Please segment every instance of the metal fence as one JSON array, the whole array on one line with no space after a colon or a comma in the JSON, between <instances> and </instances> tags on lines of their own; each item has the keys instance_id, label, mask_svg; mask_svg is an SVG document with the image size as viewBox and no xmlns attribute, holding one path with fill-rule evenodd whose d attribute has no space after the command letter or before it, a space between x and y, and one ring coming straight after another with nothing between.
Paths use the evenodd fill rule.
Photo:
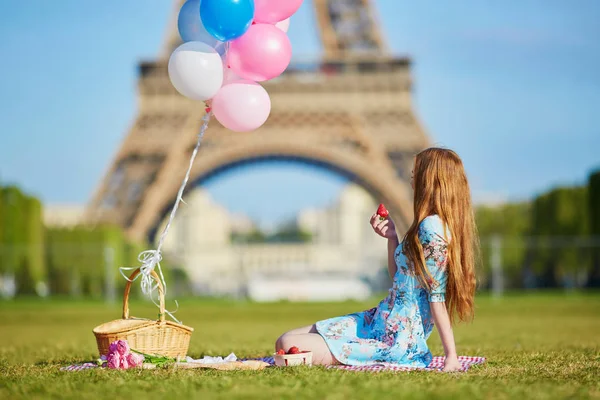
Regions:
<instances>
[{"instance_id":1,"label":"metal fence","mask_svg":"<svg viewBox=\"0 0 600 400\"><path fill-rule=\"evenodd\" d=\"M481 260L483 273L487 275L488 287L494 295L500 295L507 289L523 289L550 286L540 277L553 272L561 276L554 276L556 288L580 288L596 283L593 279L598 279L600 265L600 236L547 236L507 237L496 235L481 239L482 256ZM513 276L512 284L507 283L508 274L520 275L522 281L520 285L513 284L519 279ZM567 279L576 275L576 279Z\"/></svg>"}]
</instances>

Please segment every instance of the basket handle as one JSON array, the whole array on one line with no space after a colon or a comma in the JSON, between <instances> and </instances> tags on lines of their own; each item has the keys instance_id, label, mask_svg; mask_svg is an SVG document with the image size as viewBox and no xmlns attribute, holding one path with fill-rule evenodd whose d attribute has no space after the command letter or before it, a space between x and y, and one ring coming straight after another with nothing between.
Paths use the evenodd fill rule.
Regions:
<instances>
[{"instance_id":1,"label":"basket handle","mask_svg":"<svg viewBox=\"0 0 600 400\"><path fill-rule=\"evenodd\" d=\"M129 319L129 298L131 286L134 280L140 273L140 268L137 268L130 276L126 284L124 292L123 303L123 319ZM164 323L165 319L165 306L164 289L159 277L157 273L152 269L151 274L152 278L157 282L158 291L159 295L159 321Z\"/></svg>"}]
</instances>

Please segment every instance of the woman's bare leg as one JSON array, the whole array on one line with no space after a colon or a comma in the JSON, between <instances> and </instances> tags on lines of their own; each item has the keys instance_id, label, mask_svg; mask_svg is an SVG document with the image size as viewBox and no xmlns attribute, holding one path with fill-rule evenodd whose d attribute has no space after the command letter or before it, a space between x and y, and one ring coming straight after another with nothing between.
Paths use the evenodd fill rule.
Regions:
<instances>
[{"instance_id":1,"label":"woman's bare leg","mask_svg":"<svg viewBox=\"0 0 600 400\"><path fill-rule=\"evenodd\" d=\"M302 327L294 329L293 329L285 333L284 334L284 335L291 334L298 334L317 333L316 329L314 325L310 325Z\"/></svg>"},{"instance_id":2,"label":"woman's bare leg","mask_svg":"<svg viewBox=\"0 0 600 400\"><path fill-rule=\"evenodd\" d=\"M294 345L304 352L304 350L313 352L313 365L332 365L339 364L329 349L325 341L317 331L315 326L311 325L289 331L282 335L276 342L276 351L282 349L286 351Z\"/></svg>"},{"instance_id":3,"label":"woman's bare leg","mask_svg":"<svg viewBox=\"0 0 600 400\"><path fill-rule=\"evenodd\" d=\"M305 334L310 333L313 328L314 325L310 325L298 328L289 331L281 335L277 340L275 346L275 351L277 351L281 349L288 350L288 348L284 348L282 344L282 338L287 335L292 335Z\"/></svg>"}]
</instances>

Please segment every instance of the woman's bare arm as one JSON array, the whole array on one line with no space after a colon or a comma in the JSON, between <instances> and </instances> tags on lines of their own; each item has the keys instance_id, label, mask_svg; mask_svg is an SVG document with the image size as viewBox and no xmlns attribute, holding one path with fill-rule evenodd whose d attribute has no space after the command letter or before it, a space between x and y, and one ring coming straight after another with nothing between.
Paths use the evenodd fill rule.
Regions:
<instances>
[{"instance_id":1,"label":"woman's bare arm","mask_svg":"<svg viewBox=\"0 0 600 400\"><path fill-rule=\"evenodd\" d=\"M444 302L431 302L430 307L434 322L440 336L443 346L446 358L444 370L446 372L458 371L462 368L458 360L452 327L446 306Z\"/></svg>"},{"instance_id":2,"label":"woman's bare arm","mask_svg":"<svg viewBox=\"0 0 600 400\"><path fill-rule=\"evenodd\" d=\"M397 267L394 256L395 251L399 244L399 241L393 220L391 218L381 219L377 214L373 214L370 220L370 223L377 234L387 239L388 257L388 272L391 279L393 280L397 270Z\"/></svg>"},{"instance_id":3,"label":"woman's bare arm","mask_svg":"<svg viewBox=\"0 0 600 400\"><path fill-rule=\"evenodd\" d=\"M394 255L397 247L398 247L399 243L397 236L392 236L394 237L388 238L387 248L388 246L388 272L391 280L393 280L395 275L397 271L397 267Z\"/></svg>"}]
</instances>

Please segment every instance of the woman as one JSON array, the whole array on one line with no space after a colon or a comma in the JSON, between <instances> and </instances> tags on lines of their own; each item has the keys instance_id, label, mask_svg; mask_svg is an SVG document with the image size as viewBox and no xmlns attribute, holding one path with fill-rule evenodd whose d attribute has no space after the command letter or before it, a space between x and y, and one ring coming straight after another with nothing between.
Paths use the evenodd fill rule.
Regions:
<instances>
[{"instance_id":1,"label":"woman","mask_svg":"<svg viewBox=\"0 0 600 400\"><path fill-rule=\"evenodd\" d=\"M454 151L430 147L416 156L411 182L414 192L414 220L400 244L392 218L382 220L374 214L370 222L374 231L388 240L388 270L393 283L388 295L378 306L366 311L320 321L313 325L289 331L276 340L276 350L286 350L293 346L313 352L313 363L323 365L339 364L354 365L371 365L376 364L426 367L433 359L426 342L435 323L446 355L444 371L450 372L460 370L451 326L455 316L464 321L471 319L473 315L475 285L475 254L477 249L476 230L471 204L469 186L461 159Z\"/></svg>"}]
</instances>

